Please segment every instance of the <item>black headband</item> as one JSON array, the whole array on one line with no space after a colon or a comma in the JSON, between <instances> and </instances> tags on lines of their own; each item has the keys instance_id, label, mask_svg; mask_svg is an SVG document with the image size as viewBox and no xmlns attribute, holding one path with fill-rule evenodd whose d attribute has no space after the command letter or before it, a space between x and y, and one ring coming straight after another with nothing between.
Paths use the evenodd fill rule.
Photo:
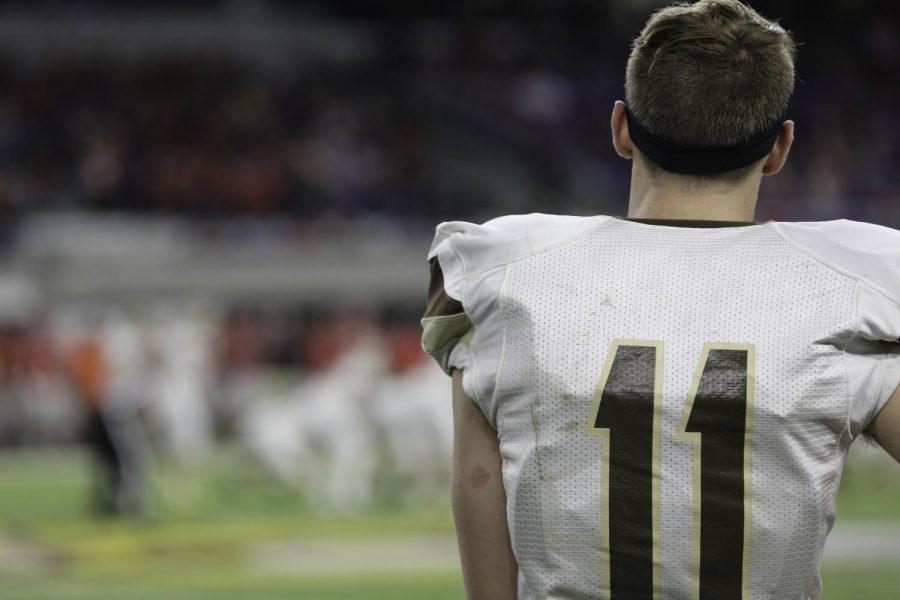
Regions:
<instances>
[{"instance_id":1,"label":"black headband","mask_svg":"<svg viewBox=\"0 0 900 600\"><path fill-rule=\"evenodd\" d=\"M673 143L650 132L640 125L626 105L626 114L631 140L647 157L666 171L688 175L709 175L722 173L742 168L760 160L768 154L774 146L784 120L780 118L769 128L745 142L729 146L709 147L683 146Z\"/></svg>"}]
</instances>

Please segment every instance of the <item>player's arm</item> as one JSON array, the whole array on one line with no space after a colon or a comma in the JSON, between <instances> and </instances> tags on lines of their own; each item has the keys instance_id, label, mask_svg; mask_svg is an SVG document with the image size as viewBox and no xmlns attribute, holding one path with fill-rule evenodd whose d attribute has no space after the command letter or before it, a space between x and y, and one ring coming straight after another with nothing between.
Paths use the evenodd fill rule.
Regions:
<instances>
[{"instance_id":1,"label":"player's arm","mask_svg":"<svg viewBox=\"0 0 900 600\"><path fill-rule=\"evenodd\" d=\"M452 501L465 586L469 600L516 600L518 566L511 547L506 517L506 497L502 481L498 434L489 425L481 412L463 390L461 372L457 370L453 372L454 448L453 457Z\"/></svg>"},{"instance_id":2,"label":"player's arm","mask_svg":"<svg viewBox=\"0 0 900 600\"><path fill-rule=\"evenodd\" d=\"M871 424L864 431L871 437L896 460L900 463L900 386L898 386L888 401Z\"/></svg>"}]
</instances>

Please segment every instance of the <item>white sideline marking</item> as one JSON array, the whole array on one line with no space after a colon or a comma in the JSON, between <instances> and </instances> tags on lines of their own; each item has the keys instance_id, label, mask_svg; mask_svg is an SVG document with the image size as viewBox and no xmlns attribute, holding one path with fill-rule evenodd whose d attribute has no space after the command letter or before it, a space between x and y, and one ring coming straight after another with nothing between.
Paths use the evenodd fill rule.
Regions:
<instances>
[{"instance_id":1,"label":"white sideline marking","mask_svg":"<svg viewBox=\"0 0 900 600\"><path fill-rule=\"evenodd\" d=\"M823 562L830 564L845 564L879 562L890 562L896 564L900 559L900 523L842 523L838 522L826 541L823 557Z\"/></svg>"},{"instance_id":2,"label":"white sideline marking","mask_svg":"<svg viewBox=\"0 0 900 600\"><path fill-rule=\"evenodd\" d=\"M42 575L52 569L59 564L58 557L51 552L29 541L19 540L11 541L0 538L0 576L33 576Z\"/></svg>"},{"instance_id":3,"label":"white sideline marking","mask_svg":"<svg viewBox=\"0 0 900 600\"><path fill-rule=\"evenodd\" d=\"M249 569L261 574L293 574L328 575L347 573L446 571L459 570L460 566L456 541L454 536L409 536L366 539L329 539L266 542L250 544L245 551L245 563Z\"/></svg>"}]
</instances>

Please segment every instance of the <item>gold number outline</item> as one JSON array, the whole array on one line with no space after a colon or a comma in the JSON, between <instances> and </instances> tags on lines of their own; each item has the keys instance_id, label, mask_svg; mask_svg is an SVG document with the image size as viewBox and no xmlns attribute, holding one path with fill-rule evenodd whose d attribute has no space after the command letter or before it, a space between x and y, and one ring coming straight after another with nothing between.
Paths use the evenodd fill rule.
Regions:
<instances>
[{"instance_id":1,"label":"gold number outline","mask_svg":"<svg viewBox=\"0 0 900 600\"><path fill-rule=\"evenodd\" d=\"M701 491L701 475L702 463L701 458L702 432L688 432L687 428L701 380L711 350L743 350L747 352L747 367L746 404L743 463L744 497L743 501L744 519L742 569L742 599L750 599L750 564L752 548L752 453L753 419L755 412L755 377L756 347L752 344L718 343L704 343L699 361L695 370L683 411L676 432L675 440L692 442L692 527L691 600L699 600L700 568Z\"/></svg>"}]
</instances>

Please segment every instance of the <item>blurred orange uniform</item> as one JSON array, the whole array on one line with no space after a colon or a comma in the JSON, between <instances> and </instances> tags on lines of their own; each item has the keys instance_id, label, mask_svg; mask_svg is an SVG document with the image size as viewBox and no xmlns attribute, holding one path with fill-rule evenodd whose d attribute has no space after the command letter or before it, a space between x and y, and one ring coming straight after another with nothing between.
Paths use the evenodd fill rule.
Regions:
<instances>
[{"instance_id":1,"label":"blurred orange uniform","mask_svg":"<svg viewBox=\"0 0 900 600\"><path fill-rule=\"evenodd\" d=\"M99 342L93 338L85 338L79 342L73 350L69 360L69 371L73 385L79 397L92 409L100 409L105 402L105 394L106 372L102 348Z\"/></svg>"}]
</instances>

